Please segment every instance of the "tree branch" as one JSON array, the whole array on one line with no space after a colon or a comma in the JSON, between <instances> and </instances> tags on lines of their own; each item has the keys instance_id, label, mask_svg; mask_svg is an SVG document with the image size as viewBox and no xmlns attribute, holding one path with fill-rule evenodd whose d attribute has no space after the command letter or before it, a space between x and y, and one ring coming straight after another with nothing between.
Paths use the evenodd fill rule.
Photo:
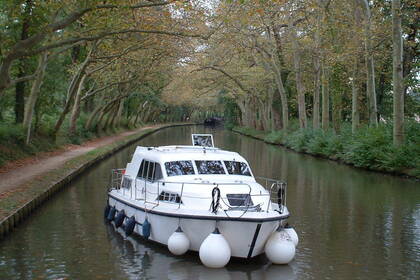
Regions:
<instances>
[{"instance_id":1,"label":"tree branch","mask_svg":"<svg viewBox=\"0 0 420 280\"><path fill-rule=\"evenodd\" d=\"M196 70L194 71L199 71L207 69L211 69L212 70L217 71L223 74L233 81L241 90L247 93L249 93L251 92L247 89L245 87L240 81L222 69L214 66L206 66Z\"/></svg>"},{"instance_id":2,"label":"tree branch","mask_svg":"<svg viewBox=\"0 0 420 280\"><path fill-rule=\"evenodd\" d=\"M144 2L134 5L110 5L112 4L105 5L101 5L85 8L71 13L66 18L49 24L42 28L40 32L35 34L24 40L17 42L11 49L9 53L4 56L0 64L0 96L6 88L10 87L11 82L10 75L10 68L14 60L31 55L35 55L47 50L54 48L54 44L47 47L41 47L34 51L27 51L43 41L47 35L64 28L75 22L87 13L94 10L107 9L124 8L135 9L168 5L174 2L173 0L167 1L154 1ZM97 36L94 38L90 38L90 42L106 36ZM67 44L70 44L84 40L74 40L69 40ZM62 46L66 44L58 44L57 47Z\"/></svg>"},{"instance_id":3,"label":"tree branch","mask_svg":"<svg viewBox=\"0 0 420 280\"><path fill-rule=\"evenodd\" d=\"M190 34L182 32L175 32L159 30L152 30L130 29L125 30L107 32L104 32L94 36L86 37L81 37L71 38L55 43L41 47L32 51L29 51L23 54L23 56L32 56L45 51L55 48L70 44L73 44L82 41L93 41L114 35L120 34L135 33L156 34L172 36L181 37L205 38L208 38L204 36L197 34Z\"/></svg>"},{"instance_id":4,"label":"tree branch","mask_svg":"<svg viewBox=\"0 0 420 280\"><path fill-rule=\"evenodd\" d=\"M37 73L35 73L30 75L29 75L15 79L11 81L10 86L13 86L18 83L21 82L29 81L35 79L35 78L37 75Z\"/></svg>"},{"instance_id":5,"label":"tree branch","mask_svg":"<svg viewBox=\"0 0 420 280\"><path fill-rule=\"evenodd\" d=\"M104 90L113 86L118 85L125 84L133 81L138 77L134 77L128 80L117 82L112 83L104 86L89 93L82 97L81 100L82 101Z\"/></svg>"}]
</instances>

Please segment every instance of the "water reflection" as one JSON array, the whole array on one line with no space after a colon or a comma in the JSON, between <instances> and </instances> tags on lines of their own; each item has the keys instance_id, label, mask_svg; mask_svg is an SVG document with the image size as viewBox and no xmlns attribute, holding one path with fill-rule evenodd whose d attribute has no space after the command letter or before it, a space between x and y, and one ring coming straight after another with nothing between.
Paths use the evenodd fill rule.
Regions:
<instances>
[{"instance_id":1,"label":"water reflection","mask_svg":"<svg viewBox=\"0 0 420 280\"><path fill-rule=\"evenodd\" d=\"M271 266L263 256L248 263L236 260L220 271L202 267L197 254L189 254L179 257L172 256L164 246L158 246L137 238L126 238L102 220L110 169L124 167L134 151L135 145L123 150L94 167L39 209L9 236L0 242L0 279L162 279L351 279L420 279L420 190L418 182L360 170L328 161L307 156L219 129L214 130L198 126L165 129L142 140L141 145L152 146L172 144L191 144L191 133L213 133L216 146L239 152L248 160L255 175L287 180L288 184L287 202L292 215L291 222L295 227L300 238L295 260L288 266Z\"/></svg>"},{"instance_id":2,"label":"water reflection","mask_svg":"<svg viewBox=\"0 0 420 280\"><path fill-rule=\"evenodd\" d=\"M113 225L105 224L107 230L107 234L113 250L118 253L121 257L119 264L124 273L128 279L151 278L176 280L193 279L212 280L216 279L221 280L239 280L244 279L251 280L266 279L264 280L293 279L297 279L292 267L288 265L272 265L264 258L257 259L255 263L248 263L245 267L242 260L233 260L233 264L225 268L217 269L211 269L202 266L196 253L189 253L185 256L175 257L169 253L166 247L146 241L136 236L125 237L125 233L120 229L115 229Z\"/></svg>"}]
</instances>

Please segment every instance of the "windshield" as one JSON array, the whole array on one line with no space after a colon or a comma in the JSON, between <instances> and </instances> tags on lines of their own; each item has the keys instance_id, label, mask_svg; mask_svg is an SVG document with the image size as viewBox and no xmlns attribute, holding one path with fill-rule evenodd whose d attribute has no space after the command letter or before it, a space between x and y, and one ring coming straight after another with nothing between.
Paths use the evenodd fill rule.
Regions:
<instances>
[{"instance_id":1,"label":"windshield","mask_svg":"<svg viewBox=\"0 0 420 280\"><path fill-rule=\"evenodd\" d=\"M225 173L222 162L220 161L195 161L197 168L199 174L225 174Z\"/></svg>"},{"instance_id":2,"label":"windshield","mask_svg":"<svg viewBox=\"0 0 420 280\"><path fill-rule=\"evenodd\" d=\"M249 168L247 164L243 162L231 161L224 161L226 168L229 174L234 175L240 175L251 176L251 173Z\"/></svg>"},{"instance_id":3,"label":"windshield","mask_svg":"<svg viewBox=\"0 0 420 280\"><path fill-rule=\"evenodd\" d=\"M174 161L170 162L166 162L165 165L166 171L168 176L188 175L194 175L195 173L193 168L192 161Z\"/></svg>"}]
</instances>

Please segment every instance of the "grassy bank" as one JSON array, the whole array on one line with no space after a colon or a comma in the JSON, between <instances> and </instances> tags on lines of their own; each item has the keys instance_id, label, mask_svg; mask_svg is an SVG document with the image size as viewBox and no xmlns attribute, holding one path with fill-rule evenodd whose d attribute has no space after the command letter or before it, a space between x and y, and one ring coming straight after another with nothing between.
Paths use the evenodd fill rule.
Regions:
<instances>
[{"instance_id":1,"label":"grassy bank","mask_svg":"<svg viewBox=\"0 0 420 280\"><path fill-rule=\"evenodd\" d=\"M49 130L46 128L39 129L33 136L29 144L25 144L25 133L23 128L21 125L11 124L0 124L0 167L4 165L7 162L29 157L41 152L47 152L57 150L66 145L71 144L79 145L87 141L97 138L118 134L124 131L135 129L137 127L129 126L122 126L100 131L88 131L79 126L75 134L71 135L66 133L62 133L58 135L57 139L54 139L49 136Z\"/></svg>"},{"instance_id":2,"label":"grassy bank","mask_svg":"<svg viewBox=\"0 0 420 280\"><path fill-rule=\"evenodd\" d=\"M54 193L63 187L74 178L78 176L91 166L103 159L113 154L117 151L138 140L156 131L165 127L175 126L184 124L166 124L143 130L139 133L128 136L121 140L106 146L98 148L80 156L67 161L61 166L47 172L25 184L17 187L11 191L2 194L0 198L0 238L3 236L24 219L38 206L40 205Z\"/></svg>"},{"instance_id":3,"label":"grassy bank","mask_svg":"<svg viewBox=\"0 0 420 280\"><path fill-rule=\"evenodd\" d=\"M383 125L376 128L362 127L353 135L349 126L343 126L339 134L332 131L315 130L310 128L306 129L295 129L287 132L281 131L277 131L267 132L245 127L234 127L232 130L239 133L259 139L271 144L282 145L295 151L304 153L341 162L361 168L377 171L420 178L420 124L416 123L409 123L406 128L406 143L401 147L395 147L392 143L392 127Z\"/></svg>"}]
</instances>

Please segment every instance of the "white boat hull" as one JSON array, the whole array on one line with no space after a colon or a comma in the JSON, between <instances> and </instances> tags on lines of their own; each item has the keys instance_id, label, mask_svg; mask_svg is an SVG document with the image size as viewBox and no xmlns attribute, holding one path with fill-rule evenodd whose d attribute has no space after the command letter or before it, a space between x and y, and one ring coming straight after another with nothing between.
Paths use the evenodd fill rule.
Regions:
<instances>
[{"instance_id":1,"label":"white boat hull","mask_svg":"<svg viewBox=\"0 0 420 280\"><path fill-rule=\"evenodd\" d=\"M177 216L176 211L166 213L157 211L158 207L153 208L153 206L145 205L143 201L124 201L123 199L110 195L108 203L119 211L124 210L126 217L135 217L136 223L134 232L142 237L142 223L145 221L146 217L151 225L150 240L166 245L169 238L180 225L190 241L190 246L189 250L195 251L199 251L200 246L206 237L213 232L216 226L227 241L231 249L231 253L232 257L247 258L251 258L264 253L264 247L267 240L274 231L278 228L280 221L287 218L289 214L280 216L275 219L260 219L243 216L230 219L221 219L220 216L202 215L197 217L182 215ZM146 214L145 209L148 209Z\"/></svg>"}]
</instances>

